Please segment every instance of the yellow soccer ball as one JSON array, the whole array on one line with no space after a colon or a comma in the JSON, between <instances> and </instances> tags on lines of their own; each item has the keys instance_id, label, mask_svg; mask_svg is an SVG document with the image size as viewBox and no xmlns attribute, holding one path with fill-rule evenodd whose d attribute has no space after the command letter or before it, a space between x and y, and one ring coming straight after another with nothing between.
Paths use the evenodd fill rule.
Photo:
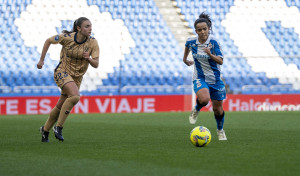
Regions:
<instances>
[{"instance_id":1,"label":"yellow soccer ball","mask_svg":"<svg viewBox=\"0 0 300 176\"><path fill-rule=\"evenodd\" d=\"M210 130L203 126L198 126L194 128L190 133L190 139L193 144L194 145L198 147L202 147L206 146L210 143L211 139L211 135Z\"/></svg>"}]
</instances>

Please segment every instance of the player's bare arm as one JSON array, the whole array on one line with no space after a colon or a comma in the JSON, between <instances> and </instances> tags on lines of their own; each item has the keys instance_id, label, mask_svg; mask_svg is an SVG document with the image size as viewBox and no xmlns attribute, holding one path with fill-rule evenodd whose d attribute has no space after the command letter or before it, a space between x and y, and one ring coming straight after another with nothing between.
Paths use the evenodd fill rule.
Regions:
<instances>
[{"instance_id":1,"label":"player's bare arm","mask_svg":"<svg viewBox=\"0 0 300 176\"><path fill-rule=\"evenodd\" d=\"M41 55L40 59L37 65L38 70L39 69L43 69L42 68L44 64L44 62L45 56L51 44L50 41L50 39L47 39L44 44Z\"/></svg>"},{"instance_id":2,"label":"player's bare arm","mask_svg":"<svg viewBox=\"0 0 300 176\"><path fill-rule=\"evenodd\" d=\"M98 57L94 58L91 58L88 52L84 52L83 55L84 58L89 62L92 67L97 68L98 68L99 62L99 58Z\"/></svg>"},{"instance_id":3,"label":"player's bare arm","mask_svg":"<svg viewBox=\"0 0 300 176\"><path fill-rule=\"evenodd\" d=\"M187 66L190 66L194 64L194 61L187 60L187 58L189 54L190 50L186 47L185 48L184 54L183 61Z\"/></svg>"},{"instance_id":4,"label":"player's bare arm","mask_svg":"<svg viewBox=\"0 0 300 176\"><path fill-rule=\"evenodd\" d=\"M210 50L211 49L207 47L203 49L205 53L207 53L211 58L213 60L219 64L220 65L224 64L223 63L223 58L222 57L211 54Z\"/></svg>"}]
</instances>

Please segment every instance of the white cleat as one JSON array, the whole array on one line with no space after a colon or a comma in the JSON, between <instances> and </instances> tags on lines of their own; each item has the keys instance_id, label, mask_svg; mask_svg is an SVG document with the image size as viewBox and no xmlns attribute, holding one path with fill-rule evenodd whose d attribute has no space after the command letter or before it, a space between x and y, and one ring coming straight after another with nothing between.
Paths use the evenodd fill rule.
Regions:
<instances>
[{"instance_id":1,"label":"white cleat","mask_svg":"<svg viewBox=\"0 0 300 176\"><path fill-rule=\"evenodd\" d=\"M190 124L195 124L196 123L199 111L197 111L194 107L192 111L191 112L191 113L189 117L189 120Z\"/></svg>"},{"instance_id":2,"label":"white cleat","mask_svg":"<svg viewBox=\"0 0 300 176\"><path fill-rule=\"evenodd\" d=\"M222 130L218 130L217 128L217 133L219 141L220 140L227 140L227 138L225 134L225 132L222 128Z\"/></svg>"}]
</instances>

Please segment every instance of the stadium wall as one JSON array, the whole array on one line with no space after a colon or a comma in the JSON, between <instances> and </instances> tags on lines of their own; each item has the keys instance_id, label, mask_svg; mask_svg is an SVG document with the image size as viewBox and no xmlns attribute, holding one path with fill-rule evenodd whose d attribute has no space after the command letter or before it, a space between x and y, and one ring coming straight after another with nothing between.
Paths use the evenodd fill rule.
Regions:
<instances>
[{"instance_id":1,"label":"stadium wall","mask_svg":"<svg viewBox=\"0 0 300 176\"><path fill-rule=\"evenodd\" d=\"M142 113L165 112L190 111L192 106L191 95L150 95L144 96L138 95L140 96L82 96L79 103L72 109L73 113ZM300 111L300 94L270 95L256 95L228 95L226 100L224 102L224 110L227 111ZM27 97L0 97L0 114L3 115L30 114L48 114L55 105L59 97L57 96L43 96ZM212 111L211 101L202 111Z\"/></svg>"}]
</instances>

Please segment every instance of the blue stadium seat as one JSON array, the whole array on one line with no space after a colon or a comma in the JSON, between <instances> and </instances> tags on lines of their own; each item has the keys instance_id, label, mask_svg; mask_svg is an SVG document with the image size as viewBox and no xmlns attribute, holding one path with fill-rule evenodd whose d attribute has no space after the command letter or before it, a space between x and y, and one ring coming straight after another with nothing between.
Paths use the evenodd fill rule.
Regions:
<instances>
[{"instance_id":1,"label":"blue stadium seat","mask_svg":"<svg viewBox=\"0 0 300 176\"><path fill-rule=\"evenodd\" d=\"M140 86L144 85L153 86L161 85L177 87L183 85L191 85L191 71L186 69L180 58L183 56L183 51L160 14L158 9L153 0L104 0L100 1L86 0L89 6L94 5L98 6L101 12L110 12L114 19L122 19L137 47L130 48L130 53L124 55L125 58L121 65L125 68L124 75L130 75L121 79L122 86ZM51 64L46 64L43 71L40 72L36 70L36 60L40 55L35 47L29 47L25 45L17 26L15 24L15 19L20 17L21 12L27 9L25 7L33 2L30 0L10 0L6 1L0 0L0 23L3 24L0 28L0 43L5 43L0 46L1 63L1 71L4 76L0 83L13 87L20 85L45 85L50 86L55 85L53 78L53 70L57 63L46 56L46 61ZM177 4L189 25L193 29L194 22L200 13L206 9L211 15L214 24L215 36L220 39L225 58L222 73L226 82L234 92L241 92L242 86L252 84L257 86L262 85L268 86L273 85L281 85L276 77L270 79L264 74L255 74L245 58L230 58L226 57L231 55L236 56L241 56L237 48L227 32L221 22L225 19L226 15L234 4L234 0L211 0L213 1L176 0ZM298 34L296 34L293 28L283 28L280 21L266 21L266 28L261 29L280 55L294 56L299 54L300 43ZM107 79L102 79L103 86L119 86L120 82L118 69L115 69L113 73L109 74ZM163 88L157 89L152 89L132 89L130 93L135 93L134 91L141 93L167 93L168 90ZM64 29L69 29L73 26L73 21L67 20L61 20L62 25L56 28L57 32L61 32ZM290 59L284 58L285 63L295 63L300 69L300 64L299 59ZM286 3L289 7L295 5L299 8L299 1L294 1L286 0ZM12 71L24 74L23 76L13 77L8 74ZM107 90L95 90L97 91L116 94L117 92L114 88L113 91ZM59 90L44 90L44 93L56 92ZM38 90L26 90L30 92L43 92ZM22 64L11 64L19 61Z\"/></svg>"}]
</instances>

